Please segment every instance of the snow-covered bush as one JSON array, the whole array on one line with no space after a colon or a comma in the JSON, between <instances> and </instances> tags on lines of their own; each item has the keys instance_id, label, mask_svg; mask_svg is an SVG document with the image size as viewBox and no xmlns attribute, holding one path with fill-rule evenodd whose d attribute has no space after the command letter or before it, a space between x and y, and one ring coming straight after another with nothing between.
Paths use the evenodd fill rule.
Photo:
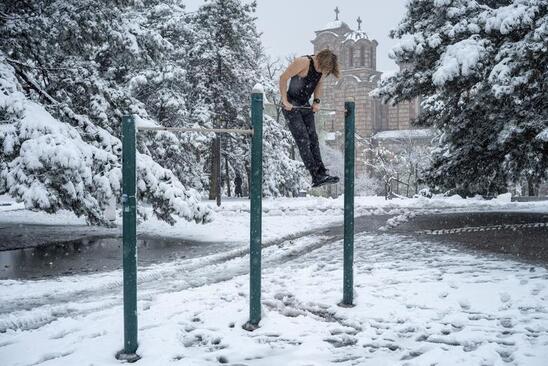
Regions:
<instances>
[{"instance_id":1,"label":"snow-covered bush","mask_svg":"<svg viewBox=\"0 0 548 366\"><path fill-rule=\"evenodd\" d=\"M433 197L433 193L431 191L428 187L421 189L416 196L418 197L422 197L431 198Z\"/></svg>"}]
</instances>

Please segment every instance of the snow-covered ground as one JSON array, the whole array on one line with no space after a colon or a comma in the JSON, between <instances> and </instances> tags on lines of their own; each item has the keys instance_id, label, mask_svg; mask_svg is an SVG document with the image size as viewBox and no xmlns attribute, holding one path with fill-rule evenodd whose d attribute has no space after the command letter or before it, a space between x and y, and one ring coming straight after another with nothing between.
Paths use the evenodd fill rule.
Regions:
<instances>
[{"instance_id":1,"label":"snow-covered ground","mask_svg":"<svg viewBox=\"0 0 548 366\"><path fill-rule=\"evenodd\" d=\"M500 211L531 211L548 212L548 201L522 203L510 202L510 195L502 195L498 198L491 200L476 198L463 199L459 196L445 197L385 200L384 197L355 197L355 215L399 215L394 221L400 223L420 212L462 212L495 210ZM344 202L342 196L336 199L316 197L268 199L263 200L263 241L270 241L334 224L342 223ZM215 242L239 242L244 243L249 240L249 199L225 199L221 207L211 206L215 213L213 222L201 225L181 220L173 226L158 220L149 213L148 219L138 225L138 232L154 236L181 238L194 241ZM40 224L49 225L85 225L85 220L65 211L53 215L25 210L22 204L13 202L8 196L0 196L0 223ZM2 206L2 203L11 203L11 206ZM121 218L117 222L121 227Z\"/></svg>"},{"instance_id":2,"label":"snow-covered ground","mask_svg":"<svg viewBox=\"0 0 548 366\"><path fill-rule=\"evenodd\" d=\"M320 237L309 237L265 248L263 283L263 318L260 329L250 333L240 327L247 319L248 290L247 256L238 256L226 261L202 258L200 263L163 265L155 270L147 270L140 285L139 306L140 365L215 365L221 363L245 365L320 365L328 364L353 365L501 365L505 364L544 365L548 355L548 273L545 269L491 257L462 254L455 250L398 236L361 234L356 239L355 278L357 307L346 309L335 306L341 298L342 276L341 241L331 242ZM95 292L97 275L72 279L74 287L67 286L68 279L35 283L3 282L3 303L17 304L22 309L1 317L0 358L4 365L117 365L114 355L122 346L122 312L119 288L106 287ZM32 304L33 310L24 310L24 304Z\"/></svg>"},{"instance_id":3,"label":"snow-covered ground","mask_svg":"<svg viewBox=\"0 0 548 366\"><path fill-rule=\"evenodd\" d=\"M342 200L308 198L295 200L265 200L264 227L267 240L263 253L263 319L258 330L249 333L241 328L248 316L248 258L246 246L212 255L149 266L139 270L139 343L140 365L289 365L293 366L324 365L545 365L548 358L548 270L484 254L467 254L452 248L385 232L381 234L363 233L355 237L355 286L356 308L341 308L336 305L342 297L342 241L314 234L276 242L272 239L342 220ZM121 271L35 281L0 280L0 365L118 365L113 355L122 348ZM512 203L505 197L489 201L448 198L385 201L381 198L362 198L356 197L357 214L396 214L401 219L392 221L393 226L420 210L448 211L505 210L548 211L546 203ZM140 230L176 236L193 235L193 239L245 241L248 234L247 201L227 201L217 212L216 222L206 225L178 224L174 227L161 225L153 220L143 223ZM0 215L0 219L21 215L33 222L42 215L19 210Z\"/></svg>"}]
</instances>

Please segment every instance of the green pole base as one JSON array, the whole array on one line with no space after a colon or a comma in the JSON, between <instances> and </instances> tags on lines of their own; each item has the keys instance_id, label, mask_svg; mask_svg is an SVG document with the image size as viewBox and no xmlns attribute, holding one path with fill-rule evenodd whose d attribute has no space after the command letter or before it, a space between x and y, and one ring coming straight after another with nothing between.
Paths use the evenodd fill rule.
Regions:
<instances>
[{"instance_id":1,"label":"green pole base","mask_svg":"<svg viewBox=\"0 0 548 366\"><path fill-rule=\"evenodd\" d=\"M351 303L349 304L342 302L341 302L337 304L339 307L346 308L352 308L356 306L356 305Z\"/></svg>"},{"instance_id":2,"label":"green pole base","mask_svg":"<svg viewBox=\"0 0 548 366\"><path fill-rule=\"evenodd\" d=\"M260 324L255 324L248 321L242 327L244 330L249 331L254 331L261 327L258 325Z\"/></svg>"},{"instance_id":3,"label":"green pole base","mask_svg":"<svg viewBox=\"0 0 548 366\"><path fill-rule=\"evenodd\" d=\"M115 357L116 357L116 359L121 361L125 361L129 363L134 363L141 359L141 358L138 354L134 353L125 353L125 351L123 350L117 353Z\"/></svg>"}]
</instances>

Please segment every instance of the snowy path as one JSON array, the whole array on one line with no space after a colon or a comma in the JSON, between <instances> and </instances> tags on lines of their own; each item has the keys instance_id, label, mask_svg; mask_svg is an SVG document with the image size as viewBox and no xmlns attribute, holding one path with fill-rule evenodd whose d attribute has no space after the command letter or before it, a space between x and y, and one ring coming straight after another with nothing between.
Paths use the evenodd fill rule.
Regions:
<instances>
[{"instance_id":1,"label":"snowy path","mask_svg":"<svg viewBox=\"0 0 548 366\"><path fill-rule=\"evenodd\" d=\"M264 249L263 304L264 317L259 330L249 334L240 327L247 320L248 258L246 253L235 252L153 267L141 272L139 299L141 365L214 365L225 363L236 365L432 365L544 365L548 355L548 272L543 268L501 259L496 256L462 254L458 250L397 235L362 233L356 237L355 279L357 307L345 310L336 306L341 296L342 270L342 243L326 237L309 237L278 243ZM7 331L0 334L0 359L3 365L118 365L112 355L121 348L122 311L116 273L46 281L2 283L2 301L30 309L2 315L0 322ZM34 308L33 302L42 304Z\"/></svg>"}]
</instances>

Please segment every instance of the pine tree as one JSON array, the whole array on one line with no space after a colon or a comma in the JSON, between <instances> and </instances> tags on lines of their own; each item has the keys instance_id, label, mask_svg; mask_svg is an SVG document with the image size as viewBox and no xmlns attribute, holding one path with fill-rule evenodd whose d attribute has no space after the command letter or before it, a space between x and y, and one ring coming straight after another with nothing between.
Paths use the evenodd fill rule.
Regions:
<instances>
[{"instance_id":1,"label":"pine tree","mask_svg":"<svg viewBox=\"0 0 548 366\"><path fill-rule=\"evenodd\" d=\"M130 22L140 29L137 40L145 55L142 65L131 70L131 78L129 82L132 96L142 102L150 118L158 124L168 127L198 127L191 119L187 107L190 103L188 94L193 89L188 80L186 46L193 31L189 16L178 0L164 1L154 0L137 7ZM204 189L204 156L207 155L208 137L197 133L181 133L157 132L142 134L141 148L171 171L186 185L200 190Z\"/></svg>"},{"instance_id":2,"label":"pine tree","mask_svg":"<svg viewBox=\"0 0 548 366\"><path fill-rule=\"evenodd\" d=\"M396 102L420 96L424 99L423 112L417 123L438 129L439 133L432 165L424 178L435 188L443 191L450 190L465 195L481 194L492 195L505 192L509 183L514 183L524 178L537 184L547 177L548 149L547 133L548 121L548 104L546 100L548 80L548 3L543 0L412 0L408 3L406 15L392 36L403 40L392 52L393 59L404 66L400 72L383 80L376 93L386 101Z\"/></svg>"},{"instance_id":3,"label":"pine tree","mask_svg":"<svg viewBox=\"0 0 548 366\"><path fill-rule=\"evenodd\" d=\"M208 3L195 14L186 14L179 0L135 2L131 1L81 0L9 1L0 4L0 65L2 77L0 100L0 147L0 194L7 193L26 203L27 207L52 212L67 209L86 217L90 223L107 224L102 211L115 199L119 202L121 171L120 119L124 114L133 113L139 121L167 126L249 128L249 93L255 82L260 79L264 57L252 15L255 4L243 5L238 1L217 1ZM210 148L214 134L141 132L138 141L138 196L140 201L148 201L159 218L174 224L176 214L188 220L208 221L211 212L199 204L200 195L194 188L202 191L210 186L206 175L211 159ZM265 149L265 166L286 169L289 173L266 185L266 195L292 194L297 183L294 172L300 165L290 159L285 144L288 136L282 125L274 124L264 130L271 139ZM225 135L222 144L226 189L237 170L245 180L249 167L249 140L245 136ZM278 172L272 169L268 173L273 177Z\"/></svg>"},{"instance_id":4,"label":"pine tree","mask_svg":"<svg viewBox=\"0 0 548 366\"><path fill-rule=\"evenodd\" d=\"M261 51L260 42L253 15L256 3L245 4L237 0L211 0L200 7L193 17L194 33L186 48L189 80L192 86L188 108L192 119L196 120L199 125L220 128L247 128L249 124L249 101L250 91L259 78ZM237 166L244 166L249 154L249 141L247 137L232 135L222 135L223 161L231 166L230 170ZM213 160L215 147L211 139L210 162L211 166L210 199L214 196L219 172L214 169L220 162Z\"/></svg>"},{"instance_id":5,"label":"pine tree","mask_svg":"<svg viewBox=\"0 0 548 366\"><path fill-rule=\"evenodd\" d=\"M120 198L120 161L121 147L119 138L121 115L130 112L142 118L149 118L147 104L134 97L128 84L140 74L163 58L161 50L170 50L169 46L156 30L147 28L146 11L132 1L109 2L98 0L51 0L47 1L5 1L0 6L0 34L2 39L0 63L3 76L0 110L3 132L0 138L0 143L3 148L0 160L0 193L8 192L13 196L24 201L28 207L54 212L64 208L85 216L92 223L105 223L103 209L111 200ZM138 197L151 202L158 217L174 224L173 213L192 221L209 220L209 210L199 205L199 194L191 189L187 189L171 171L157 164L150 156L138 154ZM162 3L146 3L161 11ZM141 143L141 150L146 150L146 145Z\"/></svg>"}]
</instances>

